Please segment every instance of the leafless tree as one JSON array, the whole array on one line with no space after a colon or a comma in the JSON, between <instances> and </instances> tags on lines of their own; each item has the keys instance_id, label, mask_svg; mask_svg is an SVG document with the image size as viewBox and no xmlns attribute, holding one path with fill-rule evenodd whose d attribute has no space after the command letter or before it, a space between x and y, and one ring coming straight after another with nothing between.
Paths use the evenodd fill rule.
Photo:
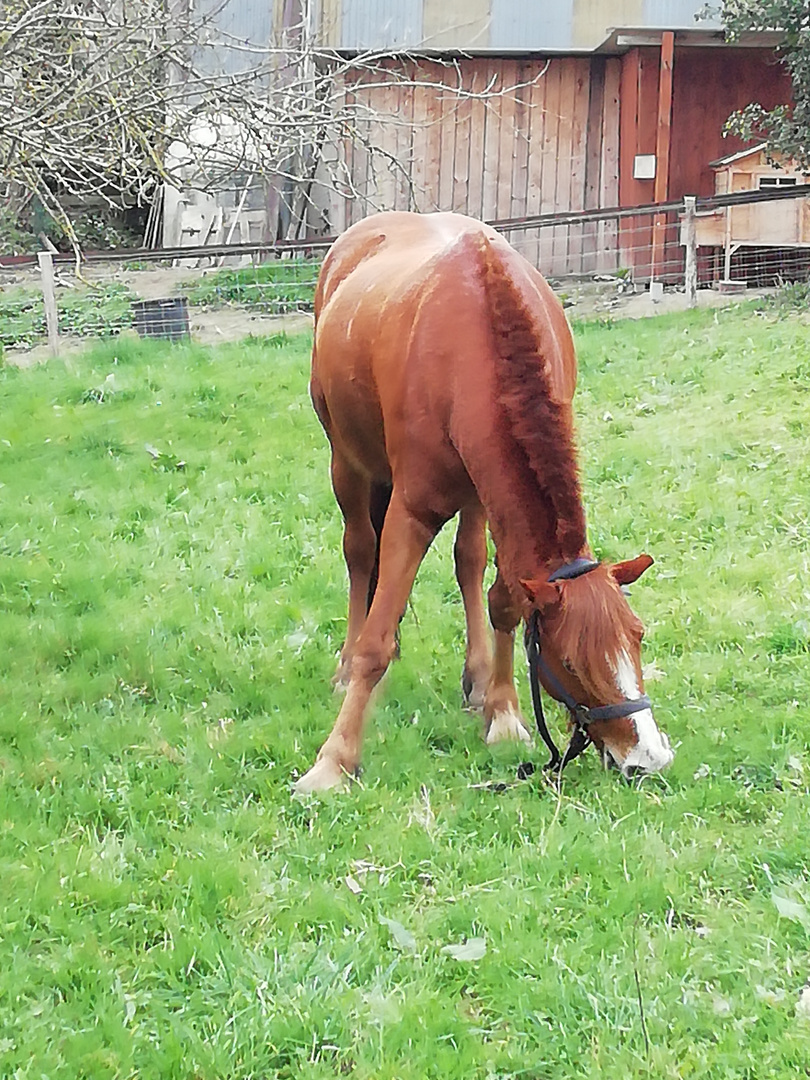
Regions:
<instances>
[{"instance_id":1,"label":"leafless tree","mask_svg":"<svg viewBox=\"0 0 810 1080\"><path fill-rule=\"evenodd\" d=\"M292 190L292 226L316 184L351 185L336 144L369 130L369 92L382 81L413 81L413 67L381 52L347 56L317 46L307 0L284 3L280 25L268 28L267 40L255 42L226 31L226 8L238 0L207 0L190 5L187 0L0 0L0 182L6 206L17 215L36 197L80 252L73 216L89 200L100 200L117 209L148 204L162 184L211 190L245 174ZM491 96L492 86L474 95L464 85L458 66L445 64L442 91L462 96Z\"/></svg>"}]
</instances>

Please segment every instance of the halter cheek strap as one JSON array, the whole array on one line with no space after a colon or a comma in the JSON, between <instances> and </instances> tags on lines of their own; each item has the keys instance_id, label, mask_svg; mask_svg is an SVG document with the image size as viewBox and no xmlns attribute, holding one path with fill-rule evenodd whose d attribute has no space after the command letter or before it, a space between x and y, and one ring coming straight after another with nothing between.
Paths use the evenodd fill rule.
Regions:
<instances>
[{"instance_id":1,"label":"halter cheek strap","mask_svg":"<svg viewBox=\"0 0 810 1080\"><path fill-rule=\"evenodd\" d=\"M561 772L567 763L582 753L592 741L587 729L591 723L621 718L651 708L651 701L647 695L642 695L638 698L604 706L590 707L576 701L549 669L542 656L540 642L539 612L534 610L526 623L525 642L529 671L532 699L538 731L550 752L550 759L544 769ZM565 705L569 712L573 725L572 736L564 755L561 754L549 731L544 715L540 679L541 674L553 697ZM571 580L597 567L599 563L586 559L578 559L554 572L548 581Z\"/></svg>"}]
</instances>

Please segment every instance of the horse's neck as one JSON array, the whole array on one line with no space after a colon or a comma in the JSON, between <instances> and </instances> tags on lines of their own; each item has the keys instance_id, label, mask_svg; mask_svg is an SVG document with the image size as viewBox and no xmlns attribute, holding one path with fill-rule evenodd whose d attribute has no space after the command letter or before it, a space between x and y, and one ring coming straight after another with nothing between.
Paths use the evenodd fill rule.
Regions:
<instances>
[{"instance_id":1,"label":"horse's neck","mask_svg":"<svg viewBox=\"0 0 810 1080\"><path fill-rule=\"evenodd\" d=\"M573 560L587 550L585 534L560 542L557 517L551 501L528 463L522 450L508 432L494 428L480 433L480 438L471 432L463 454L466 466L486 511L493 539L497 549L499 566L511 588L516 590L520 579L540 576L546 568Z\"/></svg>"}]
</instances>

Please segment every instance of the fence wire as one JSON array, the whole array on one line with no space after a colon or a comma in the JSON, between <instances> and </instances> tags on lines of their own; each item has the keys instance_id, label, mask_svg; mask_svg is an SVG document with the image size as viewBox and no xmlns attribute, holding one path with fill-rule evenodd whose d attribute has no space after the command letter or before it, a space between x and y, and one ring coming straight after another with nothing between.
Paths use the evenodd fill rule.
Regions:
<instances>
[{"instance_id":1,"label":"fence wire","mask_svg":"<svg viewBox=\"0 0 810 1080\"><path fill-rule=\"evenodd\" d=\"M221 338L254 334L266 318L311 313L318 273L328 242L309 240L275 249L234 246L201 252L109 253L107 257L95 256L84 265L79 279L71 262L55 257L55 292L59 336L66 338L106 337L131 330L145 336ZM569 294L573 282L604 285L609 296L604 306L611 307L620 296L645 291L654 282L657 288L684 289L686 255L683 205L646 207L495 223L507 240L548 278L559 293ZM696 263L697 287L727 289L767 286L810 278L810 197L729 206L708 199L698 207ZM46 321L39 271L32 266L0 267L0 345L8 349L31 347L45 341ZM777 219L773 247L754 242Z\"/></svg>"},{"instance_id":2,"label":"fence wire","mask_svg":"<svg viewBox=\"0 0 810 1080\"><path fill-rule=\"evenodd\" d=\"M258 317L311 313L321 256L287 256L258 263L242 255L211 260L143 259L133 263L95 260L83 266L78 279L72 264L63 263L55 268L55 288L59 335L63 338L111 337L129 330L147 336L175 339L196 335L201 326L223 323L222 336L233 336L232 329L241 322L247 335ZM38 271L27 268L0 271L0 344L8 349L26 348L41 343L46 337L45 309ZM243 265L197 266L200 261Z\"/></svg>"}]
</instances>

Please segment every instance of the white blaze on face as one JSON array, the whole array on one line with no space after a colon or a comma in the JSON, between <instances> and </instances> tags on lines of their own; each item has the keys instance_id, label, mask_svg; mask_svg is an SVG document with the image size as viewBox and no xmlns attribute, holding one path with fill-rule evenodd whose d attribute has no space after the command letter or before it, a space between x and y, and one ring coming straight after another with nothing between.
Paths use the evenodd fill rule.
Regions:
<instances>
[{"instance_id":1,"label":"white blaze on face","mask_svg":"<svg viewBox=\"0 0 810 1080\"><path fill-rule=\"evenodd\" d=\"M649 773L659 771L667 767L674 757L668 738L657 726L651 709L647 708L629 715L636 732L637 742L623 760L612 749L606 740L606 744L623 773L628 774L637 770ZM641 695L635 668L627 652L623 650L617 658L614 666L617 686L623 698L629 701L636 701Z\"/></svg>"}]
</instances>

